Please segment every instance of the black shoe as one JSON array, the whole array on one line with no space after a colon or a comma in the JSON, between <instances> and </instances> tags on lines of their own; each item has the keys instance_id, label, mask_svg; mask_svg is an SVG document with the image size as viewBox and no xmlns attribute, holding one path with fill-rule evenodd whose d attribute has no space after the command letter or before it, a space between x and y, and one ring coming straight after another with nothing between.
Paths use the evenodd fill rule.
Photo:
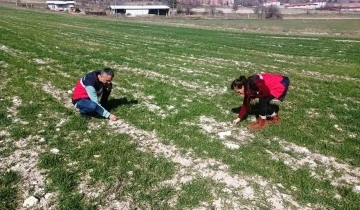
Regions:
<instances>
[{"instance_id":1,"label":"black shoe","mask_svg":"<svg viewBox=\"0 0 360 210\"><path fill-rule=\"evenodd\" d=\"M86 114L81 113L81 116L86 120L90 120L92 117Z\"/></svg>"}]
</instances>

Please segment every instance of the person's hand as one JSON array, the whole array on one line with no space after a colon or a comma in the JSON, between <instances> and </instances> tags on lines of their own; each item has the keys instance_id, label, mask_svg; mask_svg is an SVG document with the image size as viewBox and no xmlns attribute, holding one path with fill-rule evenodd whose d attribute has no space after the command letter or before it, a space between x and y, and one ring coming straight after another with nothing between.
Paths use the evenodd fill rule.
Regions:
<instances>
[{"instance_id":1,"label":"person's hand","mask_svg":"<svg viewBox=\"0 0 360 210\"><path fill-rule=\"evenodd\" d=\"M241 119L239 118L235 118L237 119L233 120L233 125L235 125L239 122L240 122Z\"/></svg>"},{"instance_id":2,"label":"person's hand","mask_svg":"<svg viewBox=\"0 0 360 210\"><path fill-rule=\"evenodd\" d=\"M109 119L112 121L116 121L118 119L115 115L111 114L110 113Z\"/></svg>"},{"instance_id":3,"label":"person's hand","mask_svg":"<svg viewBox=\"0 0 360 210\"><path fill-rule=\"evenodd\" d=\"M105 83L104 86L108 92L109 91L112 89L112 84L110 83Z\"/></svg>"}]
</instances>

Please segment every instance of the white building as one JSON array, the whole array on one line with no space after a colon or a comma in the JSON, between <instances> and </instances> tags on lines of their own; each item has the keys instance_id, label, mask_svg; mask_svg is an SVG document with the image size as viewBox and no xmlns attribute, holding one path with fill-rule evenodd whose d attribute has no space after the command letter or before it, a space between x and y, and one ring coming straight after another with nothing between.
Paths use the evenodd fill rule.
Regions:
<instances>
[{"instance_id":1,"label":"white building","mask_svg":"<svg viewBox=\"0 0 360 210\"><path fill-rule=\"evenodd\" d=\"M46 3L48 7L50 10L59 11L69 11L71 7L75 7L75 1L46 1Z\"/></svg>"},{"instance_id":2,"label":"white building","mask_svg":"<svg viewBox=\"0 0 360 210\"><path fill-rule=\"evenodd\" d=\"M167 15L169 11L170 7L169 7L165 5L112 5L110 6L111 14L125 14L133 16L146 15L152 14L157 15Z\"/></svg>"},{"instance_id":3,"label":"white building","mask_svg":"<svg viewBox=\"0 0 360 210\"><path fill-rule=\"evenodd\" d=\"M285 4L285 8L290 8L307 9L319 9L317 8L325 7L327 3L325 2L314 2L312 3L293 4Z\"/></svg>"},{"instance_id":4,"label":"white building","mask_svg":"<svg viewBox=\"0 0 360 210\"><path fill-rule=\"evenodd\" d=\"M263 5L263 6L267 7L272 6L281 7L281 5L280 1L275 0L271 0L271 1L264 2Z\"/></svg>"}]
</instances>

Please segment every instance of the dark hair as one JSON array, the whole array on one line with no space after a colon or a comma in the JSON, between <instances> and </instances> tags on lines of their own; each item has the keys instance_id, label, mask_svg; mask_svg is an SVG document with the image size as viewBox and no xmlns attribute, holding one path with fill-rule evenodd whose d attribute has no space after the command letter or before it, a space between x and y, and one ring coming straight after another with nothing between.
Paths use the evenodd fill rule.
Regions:
<instances>
[{"instance_id":1,"label":"dark hair","mask_svg":"<svg viewBox=\"0 0 360 210\"><path fill-rule=\"evenodd\" d=\"M231 84L231 88L233 91L236 87L236 89L242 89L240 88L244 87L244 95L245 99L244 101L246 108L247 112L251 111L250 110L250 97L248 96L250 91L251 91L249 85L250 85L250 81L244 76L240 76L240 77L234 80Z\"/></svg>"},{"instance_id":2,"label":"dark hair","mask_svg":"<svg viewBox=\"0 0 360 210\"><path fill-rule=\"evenodd\" d=\"M114 70L110 68L106 67L107 68L102 69L100 73L102 75L106 74L107 75L111 75L109 76L114 77Z\"/></svg>"},{"instance_id":3,"label":"dark hair","mask_svg":"<svg viewBox=\"0 0 360 210\"><path fill-rule=\"evenodd\" d=\"M241 89L245 84L245 90L249 89L247 88L248 86L248 81L245 76L240 76L240 77L234 80L231 84L231 88L233 91L236 87L236 89Z\"/></svg>"}]
</instances>

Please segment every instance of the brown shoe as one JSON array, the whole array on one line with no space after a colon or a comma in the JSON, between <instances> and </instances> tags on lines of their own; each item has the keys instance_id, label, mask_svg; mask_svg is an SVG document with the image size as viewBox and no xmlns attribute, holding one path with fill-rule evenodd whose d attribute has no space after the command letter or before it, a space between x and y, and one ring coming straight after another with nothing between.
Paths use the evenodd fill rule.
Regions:
<instances>
[{"instance_id":1,"label":"brown shoe","mask_svg":"<svg viewBox=\"0 0 360 210\"><path fill-rule=\"evenodd\" d=\"M270 125L277 124L281 124L281 121L278 114L272 117L269 117L271 118L266 120L266 124Z\"/></svg>"},{"instance_id":2,"label":"brown shoe","mask_svg":"<svg viewBox=\"0 0 360 210\"><path fill-rule=\"evenodd\" d=\"M248 125L248 129L255 130L259 130L264 128L266 123L266 119L262 119L259 117L256 122Z\"/></svg>"}]
</instances>

